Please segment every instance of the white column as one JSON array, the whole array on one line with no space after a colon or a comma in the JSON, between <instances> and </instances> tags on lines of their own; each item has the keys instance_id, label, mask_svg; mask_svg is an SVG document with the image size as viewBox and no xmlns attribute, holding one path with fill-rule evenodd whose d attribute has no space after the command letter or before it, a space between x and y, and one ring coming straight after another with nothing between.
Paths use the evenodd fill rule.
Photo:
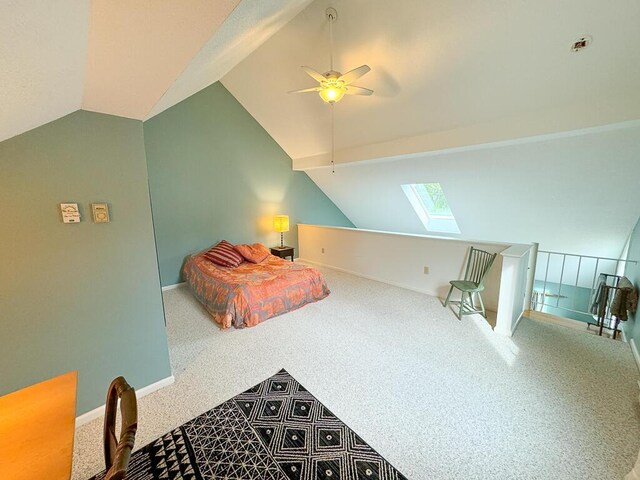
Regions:
<instances>
[{"instance_id":1,"label":"white column","mask_svg":"<svg viewBox=\"0 0 640 480\"><path fill-rule=\"evenodd\" d=\"M524 309L528 274L529 256L531 249L531 245L514 245L499 254L503 257L502 269L500 281L499 297L495 332L507 336L511 336L517 327L518 323L522 316Z\"/></svg>"}]
</instances>

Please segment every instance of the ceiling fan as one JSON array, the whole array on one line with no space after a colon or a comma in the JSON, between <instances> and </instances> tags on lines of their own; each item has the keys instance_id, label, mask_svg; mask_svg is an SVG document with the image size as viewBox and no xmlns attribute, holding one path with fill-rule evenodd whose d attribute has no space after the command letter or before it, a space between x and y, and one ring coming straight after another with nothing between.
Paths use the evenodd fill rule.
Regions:
<instances>
[{"instance_id":1,"label":"ceiling fan","mask_svg":"<svg viewBox=\"0 0 640 480\"><path fill-rule=\"evenodd\" d=\"M326 16L329 20L330 32L330 70L323 74L307 66L302 66L303 71L315 80L319 82L319 86L297 90L288 93L296 93L317 92L324 101L330 104L338 102L345 94L350 95L364 95L368 96L373 94L373 90L351 84L371 70L368 65L363 65L344 74L334 70L333 65L333 23L337 18L337 12L334 8L330 7L326 11Z\"/></svg>"}]
</instances>

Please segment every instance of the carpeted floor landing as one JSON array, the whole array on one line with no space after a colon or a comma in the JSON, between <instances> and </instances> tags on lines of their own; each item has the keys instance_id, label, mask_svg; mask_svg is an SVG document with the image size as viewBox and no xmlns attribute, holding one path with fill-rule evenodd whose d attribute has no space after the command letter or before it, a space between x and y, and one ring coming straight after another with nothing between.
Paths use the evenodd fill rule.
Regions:
<instances>
[{"instance_id":1,"label":"carpeted floor landing","mask_svg":"<svg viewBox=\"0 0 640 480\"><path fill-rule=\"evenodd\" d=\"M164 293L173 371L177 383L141 399L137 447L143 446L284 368L408 479L522 479L587 480L621 479L632 467L640 447L640 405L638 401L638 373L628 344L525 318L513 338L499 337L480 317L467 317L460 321L435 298L323 268L332 294L326 299L250 329L220 331L185 287ZM73 479L84 480L102 470L101 420L97 420L77 430Z\"/></svg>"}]
</instances>

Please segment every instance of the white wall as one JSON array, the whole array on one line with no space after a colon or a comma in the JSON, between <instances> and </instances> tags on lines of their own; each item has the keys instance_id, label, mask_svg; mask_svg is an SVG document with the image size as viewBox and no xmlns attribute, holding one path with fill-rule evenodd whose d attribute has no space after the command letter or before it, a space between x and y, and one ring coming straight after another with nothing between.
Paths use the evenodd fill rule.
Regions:
<instances>
[{"instance_id":1,"label":"white wall","mask_svg":"<svg viewBox=\"0 0 640 480\"><path fill-rule=\"evenodd\" d=\"M494 253L500 253L510 246L506 244L466 241L418 235L401 234L348 228L319 226L298 224L299 255L300 259L336 268L365 277L443 298L447 296L449 281L462 278L470 245ZM486 289L483 295L487 309L497 310L502 259L499 254L486 280ZM429 266L429 275L423 273L425 266Z\"/></svg>"},{"instance_id":2,"label":"white wall","mask_svg":"<svg viewBox=\"0 0 640 480\"><path fill-rule=\"evenodd\" d=\"M621 253L628 237L640 213L640 204L635 202L640 178L640 122L558 138L537 139L516 144L497 146L480 146L465 151L445 152L415 156L408 158L336 166L335 175L328 169L309 169L307 173L358 228L421 234L427 233L401 188L401 184L412 183L440 182L464 238L515 243L539 242L541 250L548 250L617 258Z\"/></svg>"}]
</instances>

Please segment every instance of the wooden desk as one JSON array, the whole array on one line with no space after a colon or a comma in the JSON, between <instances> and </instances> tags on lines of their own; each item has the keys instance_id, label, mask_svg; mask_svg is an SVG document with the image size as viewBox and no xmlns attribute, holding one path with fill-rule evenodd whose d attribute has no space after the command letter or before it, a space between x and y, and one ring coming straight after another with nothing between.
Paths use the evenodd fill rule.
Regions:
<instances>
[{"instance_id":1,"label":"wooden desk","mask_svg":"<svg viewBox=\"0 0 640 480\"><path fill-rule=\"evenodd\" d=\"M71 474L75 425L75 412L77 377L77 372L74 371L0 397L0 479L23 480L68 480Z\"/></svg>"}]
</instances>

